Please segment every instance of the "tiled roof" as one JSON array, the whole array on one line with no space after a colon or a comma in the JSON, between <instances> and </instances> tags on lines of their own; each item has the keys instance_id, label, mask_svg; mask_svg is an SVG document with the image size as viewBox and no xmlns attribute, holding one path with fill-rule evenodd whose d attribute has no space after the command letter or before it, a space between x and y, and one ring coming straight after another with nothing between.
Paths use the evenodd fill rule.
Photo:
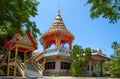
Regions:
<instances>
[{"instance_id":1,"label":"tiled roof","mask_svg":"<svg viewBox=\"0 0 120 79\"><path fill-rule=\"evenodd\" d=\"M58 31L67 33L71 34L69 30L68 32L68 30L65 26L65 24L64 24L60 14L60 10L59 9L56 17L54 20L52 25L51 26L46 32L47 33Z\"/></svg>"}]
</instances>

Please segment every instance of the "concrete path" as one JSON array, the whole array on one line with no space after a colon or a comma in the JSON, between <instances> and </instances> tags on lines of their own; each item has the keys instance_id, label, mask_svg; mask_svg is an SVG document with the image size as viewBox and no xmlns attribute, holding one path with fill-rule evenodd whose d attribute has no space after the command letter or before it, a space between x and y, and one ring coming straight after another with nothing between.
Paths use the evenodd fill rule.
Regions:
<instances>
[{"instance_id":1,"label":"concrete path","mask_svg":"<svg viewBox=\"0 0 120 79\"><path fill-rule=\"evenodd\" d=\"M10 77L4 76L0 76L0 79L120 79L120 78L116 78L104 77L79 77L65 76L56 77L44 76L39 78L33 77L35 78L29 78L23 77L25 78L21 77L14 77L8 76Z\"/></svg>"},{"instance_id":2,"label":"concrete path","mask_svg":"<svg viewBox=\"0 0 120 79\"><path fill-rule=\"evenodd\" d=\"M58 77L46 77L44 78L51 79L120 79L120 78L116 78L104 77L78 77L66 76L62 76Z\"/></svg>"}]
</instances>

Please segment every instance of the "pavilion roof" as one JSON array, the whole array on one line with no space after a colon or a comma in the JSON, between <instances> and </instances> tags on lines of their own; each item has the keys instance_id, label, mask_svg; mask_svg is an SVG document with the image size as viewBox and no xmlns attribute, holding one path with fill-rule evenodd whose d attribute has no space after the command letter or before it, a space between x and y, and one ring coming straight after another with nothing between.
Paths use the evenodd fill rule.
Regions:
<instances>
[{"instance_id":1,"label":"pavilion roof","mask_svg":"<svg viewBox=\"0 0 120 79\"><path fill-rule=\"evenodd\" d=\"M46 32L47 33L43 34L43 36L50 33L50 34L56 32L61 32L67 34L68 34L74 38L74 37L66 27L64 23L60 14L60 10L58 10L57 15L54 20L52 25L51 26Z\"/></svg>"},{"instance_id":2,"label":"pavilion roof","mask_svg":"<svg viewBox=\"0 0 120 79\"><path fill-rule=\"evenodd\" d=\"M103 54L101 49L97 49L97 50L92 52L92 57L99 60L110 60L109 56L108 58L105 54Z\"/></svg>"}]
</instances>

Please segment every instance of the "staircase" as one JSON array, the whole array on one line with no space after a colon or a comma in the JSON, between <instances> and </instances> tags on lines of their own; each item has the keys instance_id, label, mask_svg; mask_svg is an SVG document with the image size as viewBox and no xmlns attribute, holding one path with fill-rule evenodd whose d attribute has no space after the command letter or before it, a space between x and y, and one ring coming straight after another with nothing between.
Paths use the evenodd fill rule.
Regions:
<instances>
[{"instance_id":1,"label":"staircase","mask_svg":"<svg viewBox=\"0 0 120 79\"><path fill-rule=\"evenodd\" d=\"M42 75L40 75L37 69L33 66L32 62L29 62L27 66L26 75L27 78L35 79L38 78L42 78Z\"/></svg>"}]
</instances>

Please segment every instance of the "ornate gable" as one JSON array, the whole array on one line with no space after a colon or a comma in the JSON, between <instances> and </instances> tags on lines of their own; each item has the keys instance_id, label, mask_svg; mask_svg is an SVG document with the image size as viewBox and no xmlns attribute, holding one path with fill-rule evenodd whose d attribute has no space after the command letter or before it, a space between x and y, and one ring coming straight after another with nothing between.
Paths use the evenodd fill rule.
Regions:
<instances>
[{"instance_id":1,"label":"ornate gable","mask_svg":"<svg viewBox=\"0 0 120 79\"><path fill-rule=\"evenodd\" d=\"M18 51L25 52L33 51L33 50L37 49L38 45L36 39L35 41L31 34L28 30L25 30L22 36L20 33L16 33L16 34L13 39L12 39L9 41L5 43L5 48L12 48L10 49L15 50L17 47L18 49Z\"/></svg>"}]
</instances>

